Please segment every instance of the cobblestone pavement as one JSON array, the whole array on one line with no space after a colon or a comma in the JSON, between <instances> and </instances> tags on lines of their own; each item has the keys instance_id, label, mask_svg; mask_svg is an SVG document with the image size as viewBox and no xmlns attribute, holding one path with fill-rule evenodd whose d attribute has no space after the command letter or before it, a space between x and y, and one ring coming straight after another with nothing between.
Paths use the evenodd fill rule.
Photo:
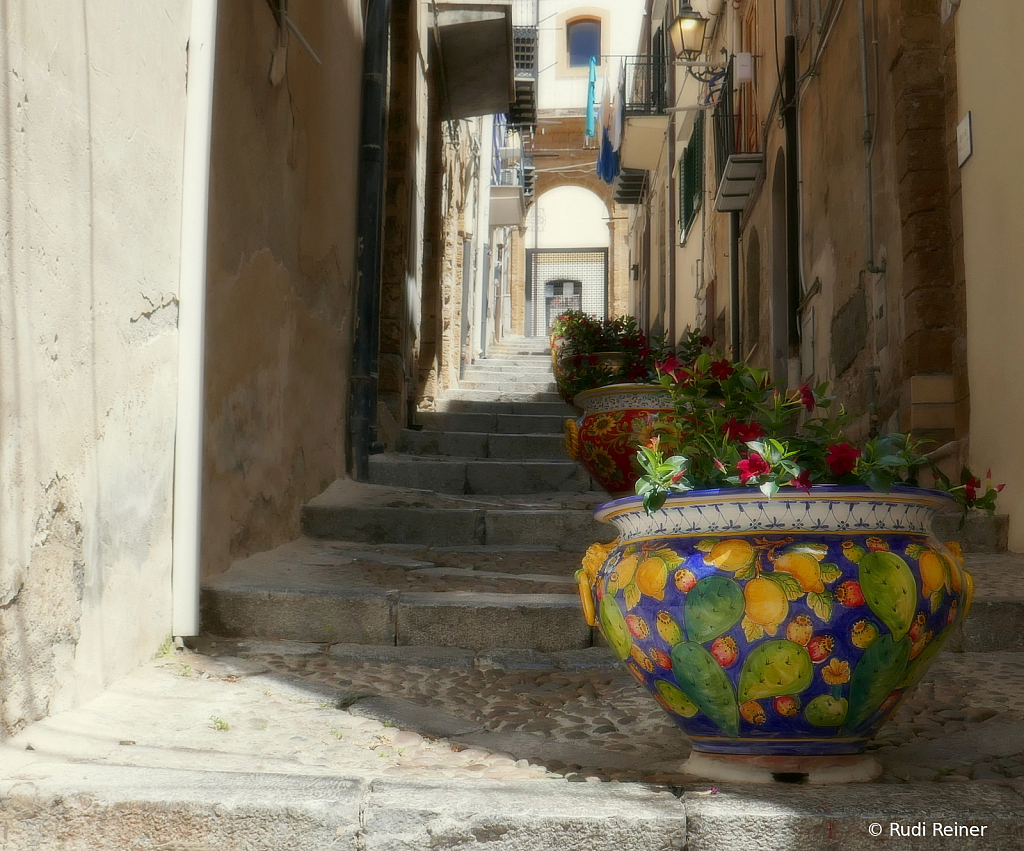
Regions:
<instances>
[{"instance_id":1,"label":"cobblestone pavement","mask_svg":"<svg viewBox=\"0 0 1024 851\"><path fill-rule=\"evenodd\" d=\"M335 694L344 701L377 694L469 722L494 735L499 746L502 734L529 734L538 740L537 755L527 759L511 759L496 748L462 748L443 739L431 742L415 731L366 723L374 732L380 756L396 769L416 773L479 771L502 777L563 777L571 780L616 781L693 785L694 778L678 770L689 751L685 738L646 692L602 650L585 651L597 658L585 668L543 668L543 658L522 657L533 667L491 666L486 656L443 667L358 658L359 649L349 647L341 657L324 652L294 653L294 646L261 645L243 653L247 659L281 675L314 685L325 694ZM884 767L879 783L898 783L910 781L1024 783L1024 654L1011 652L974 654L945 653L937 659L925 680L907 699L868 750ZM228 642L206 648L211 653L235 653L239 646Z\"/></svg>"}]
</instances>

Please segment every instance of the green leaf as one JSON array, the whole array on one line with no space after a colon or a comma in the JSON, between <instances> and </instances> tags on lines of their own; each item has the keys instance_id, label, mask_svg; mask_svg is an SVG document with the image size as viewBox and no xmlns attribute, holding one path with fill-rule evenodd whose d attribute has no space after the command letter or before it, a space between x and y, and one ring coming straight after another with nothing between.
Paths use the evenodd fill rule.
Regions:
<instances>
[{"instance_id":1,"label":"green leaf","mask_svg":"<svg viewBox=\"0 0 1024 851\"><path fill-rule=\"evenodd\" d=\"M754 578L757 574L757 569L755 561L752 560L750 563L739 569L734 572L735 579L740 580L744 580Z\"/></svg>"},{"instance_id":2,"label":"green leaf","mask_svg":"<svg viewBox=\"0 0 1024 851\"><path fill-rule=\"evenodd\" d=\"M788 600L793 601L798 599L804 595L798 580L790 574L780 571L775 571L763 574L765 578L774 582L780 586L786 594Z\"/></svg>"},{"instance_id":3,"label":"green leaf","mask_svg":"<svg viewBox=\"0 0 1024 851\"><path fill-rule=\"evenodd\" d=\"M759 488L768 498L772 498L779 490L779 486L774 480L767 480L760 485Z\"/></svg>"},{"instance_id":4,"label":"green leaf","mask_svg":"<svg viewBox=\"0 0 1024 851\"><path fill-rule=\"evenodd\" d=\"M827 584L833 582L842 577L842 571L837 564L823 561L820 564L821 578L823 583Z\"/></svg>"},{"instance_id":5,"label":"green leaf","mask_svg":"<svg viewBox=\"0 0 1024 851\"><path fill-rule=\"evenodd\" d=\"M808 592L807 597L807 601L808 605L817 617L823 622L827 623L831 617L834 606L834 596L828 591L818 593L814 592Z\"/></svg>"}]
</instances>

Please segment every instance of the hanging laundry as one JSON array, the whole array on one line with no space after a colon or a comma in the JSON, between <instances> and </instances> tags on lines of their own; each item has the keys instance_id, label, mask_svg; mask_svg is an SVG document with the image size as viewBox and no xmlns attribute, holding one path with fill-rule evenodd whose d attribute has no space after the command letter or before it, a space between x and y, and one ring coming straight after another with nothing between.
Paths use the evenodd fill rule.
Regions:
<instances>
[{"instance_id":1,"label":"hanging laundry","mask_svg":"<svg viewBox=\"0 0 1024 851\"><path fill-rule=\"evenodd\" d=\"M595 136L595 119L597 67L596 57L591 56L589 66L589 78L585 134L587 138Z\"/></svg>"},{"instance_id":2,"label":"hanging laundry","mask_svg":"<svg viewBox=\"0 0 1024 851\"><path fill-rule=\"evenodd\" d=\"M598 115L598 122L601 128L600 142L596 167L598 176L607 183L611 184L620 171L619 154L613 149L610 138L610 132L613 122L613 112L611 88L606 72L601 103Z\"/></svg>"}]
</instances>

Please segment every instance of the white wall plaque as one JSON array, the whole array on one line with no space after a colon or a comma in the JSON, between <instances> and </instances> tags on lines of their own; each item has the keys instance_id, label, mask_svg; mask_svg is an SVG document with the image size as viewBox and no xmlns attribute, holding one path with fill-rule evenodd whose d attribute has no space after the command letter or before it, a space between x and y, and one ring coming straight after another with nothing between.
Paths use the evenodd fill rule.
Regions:
<instances>
[{"instance_id":1,"label":"white wall plaque","mask_svg":"<svg viewBox=\"0 0 1024 851\"><path fill-rule=\"evenodd\" d=\"M957 132L958 166L961 168L973 153L972 121L970 111L958 125Z\"/></svg>"}]
</instances>

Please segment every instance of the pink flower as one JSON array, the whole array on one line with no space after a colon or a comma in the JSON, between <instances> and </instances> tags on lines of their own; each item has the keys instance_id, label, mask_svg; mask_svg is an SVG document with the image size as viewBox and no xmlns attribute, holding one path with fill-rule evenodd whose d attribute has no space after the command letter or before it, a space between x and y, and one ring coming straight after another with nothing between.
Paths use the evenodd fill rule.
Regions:
<instances>
[{"instance_id":1,"label":"pink flower","mask_svg":"<svg viewBox=\"0 0 1024 851\"><path fill-rule=\"evenodd\" d=\"M770 472L770 467L763 457L757 453L751 453L750 456L739 461L737 465L739 472L740 483L746 485L751 479Z\"/></svg>"},{"instance_id":2,"label":"pink flower","mask_svg":"<svg viewBox=\"0 0 1024 851\"><path fill-rule=\"evenodd\" d=\"M800 400L801 403L808 412L813 412L817 404L813 391L810 390L809 385L806 383L799 388Z\"/></svg>"},{"instance_id":3,"label":"pink flower","mask_svg":"<svg viewBox=\"0 0 1024 851\"><path fill-rule=\"evenodd\" d=\"M827 451L826 462L833 474L839 476L852 472L861 454L859 449L846 442L830 445Z\"/></svg>"},{"instance_id":4,"label":"pink flower","mask_svg":"<svg viewBox=\"0 0 1024 851\"><path fill-rule=\"evenodd\" d=\"M800 489L805 492L809 492L811 487L811 482L809 470L802 470L798 477L791 480L790 485Z\"/></svg>"}]
</instances>

